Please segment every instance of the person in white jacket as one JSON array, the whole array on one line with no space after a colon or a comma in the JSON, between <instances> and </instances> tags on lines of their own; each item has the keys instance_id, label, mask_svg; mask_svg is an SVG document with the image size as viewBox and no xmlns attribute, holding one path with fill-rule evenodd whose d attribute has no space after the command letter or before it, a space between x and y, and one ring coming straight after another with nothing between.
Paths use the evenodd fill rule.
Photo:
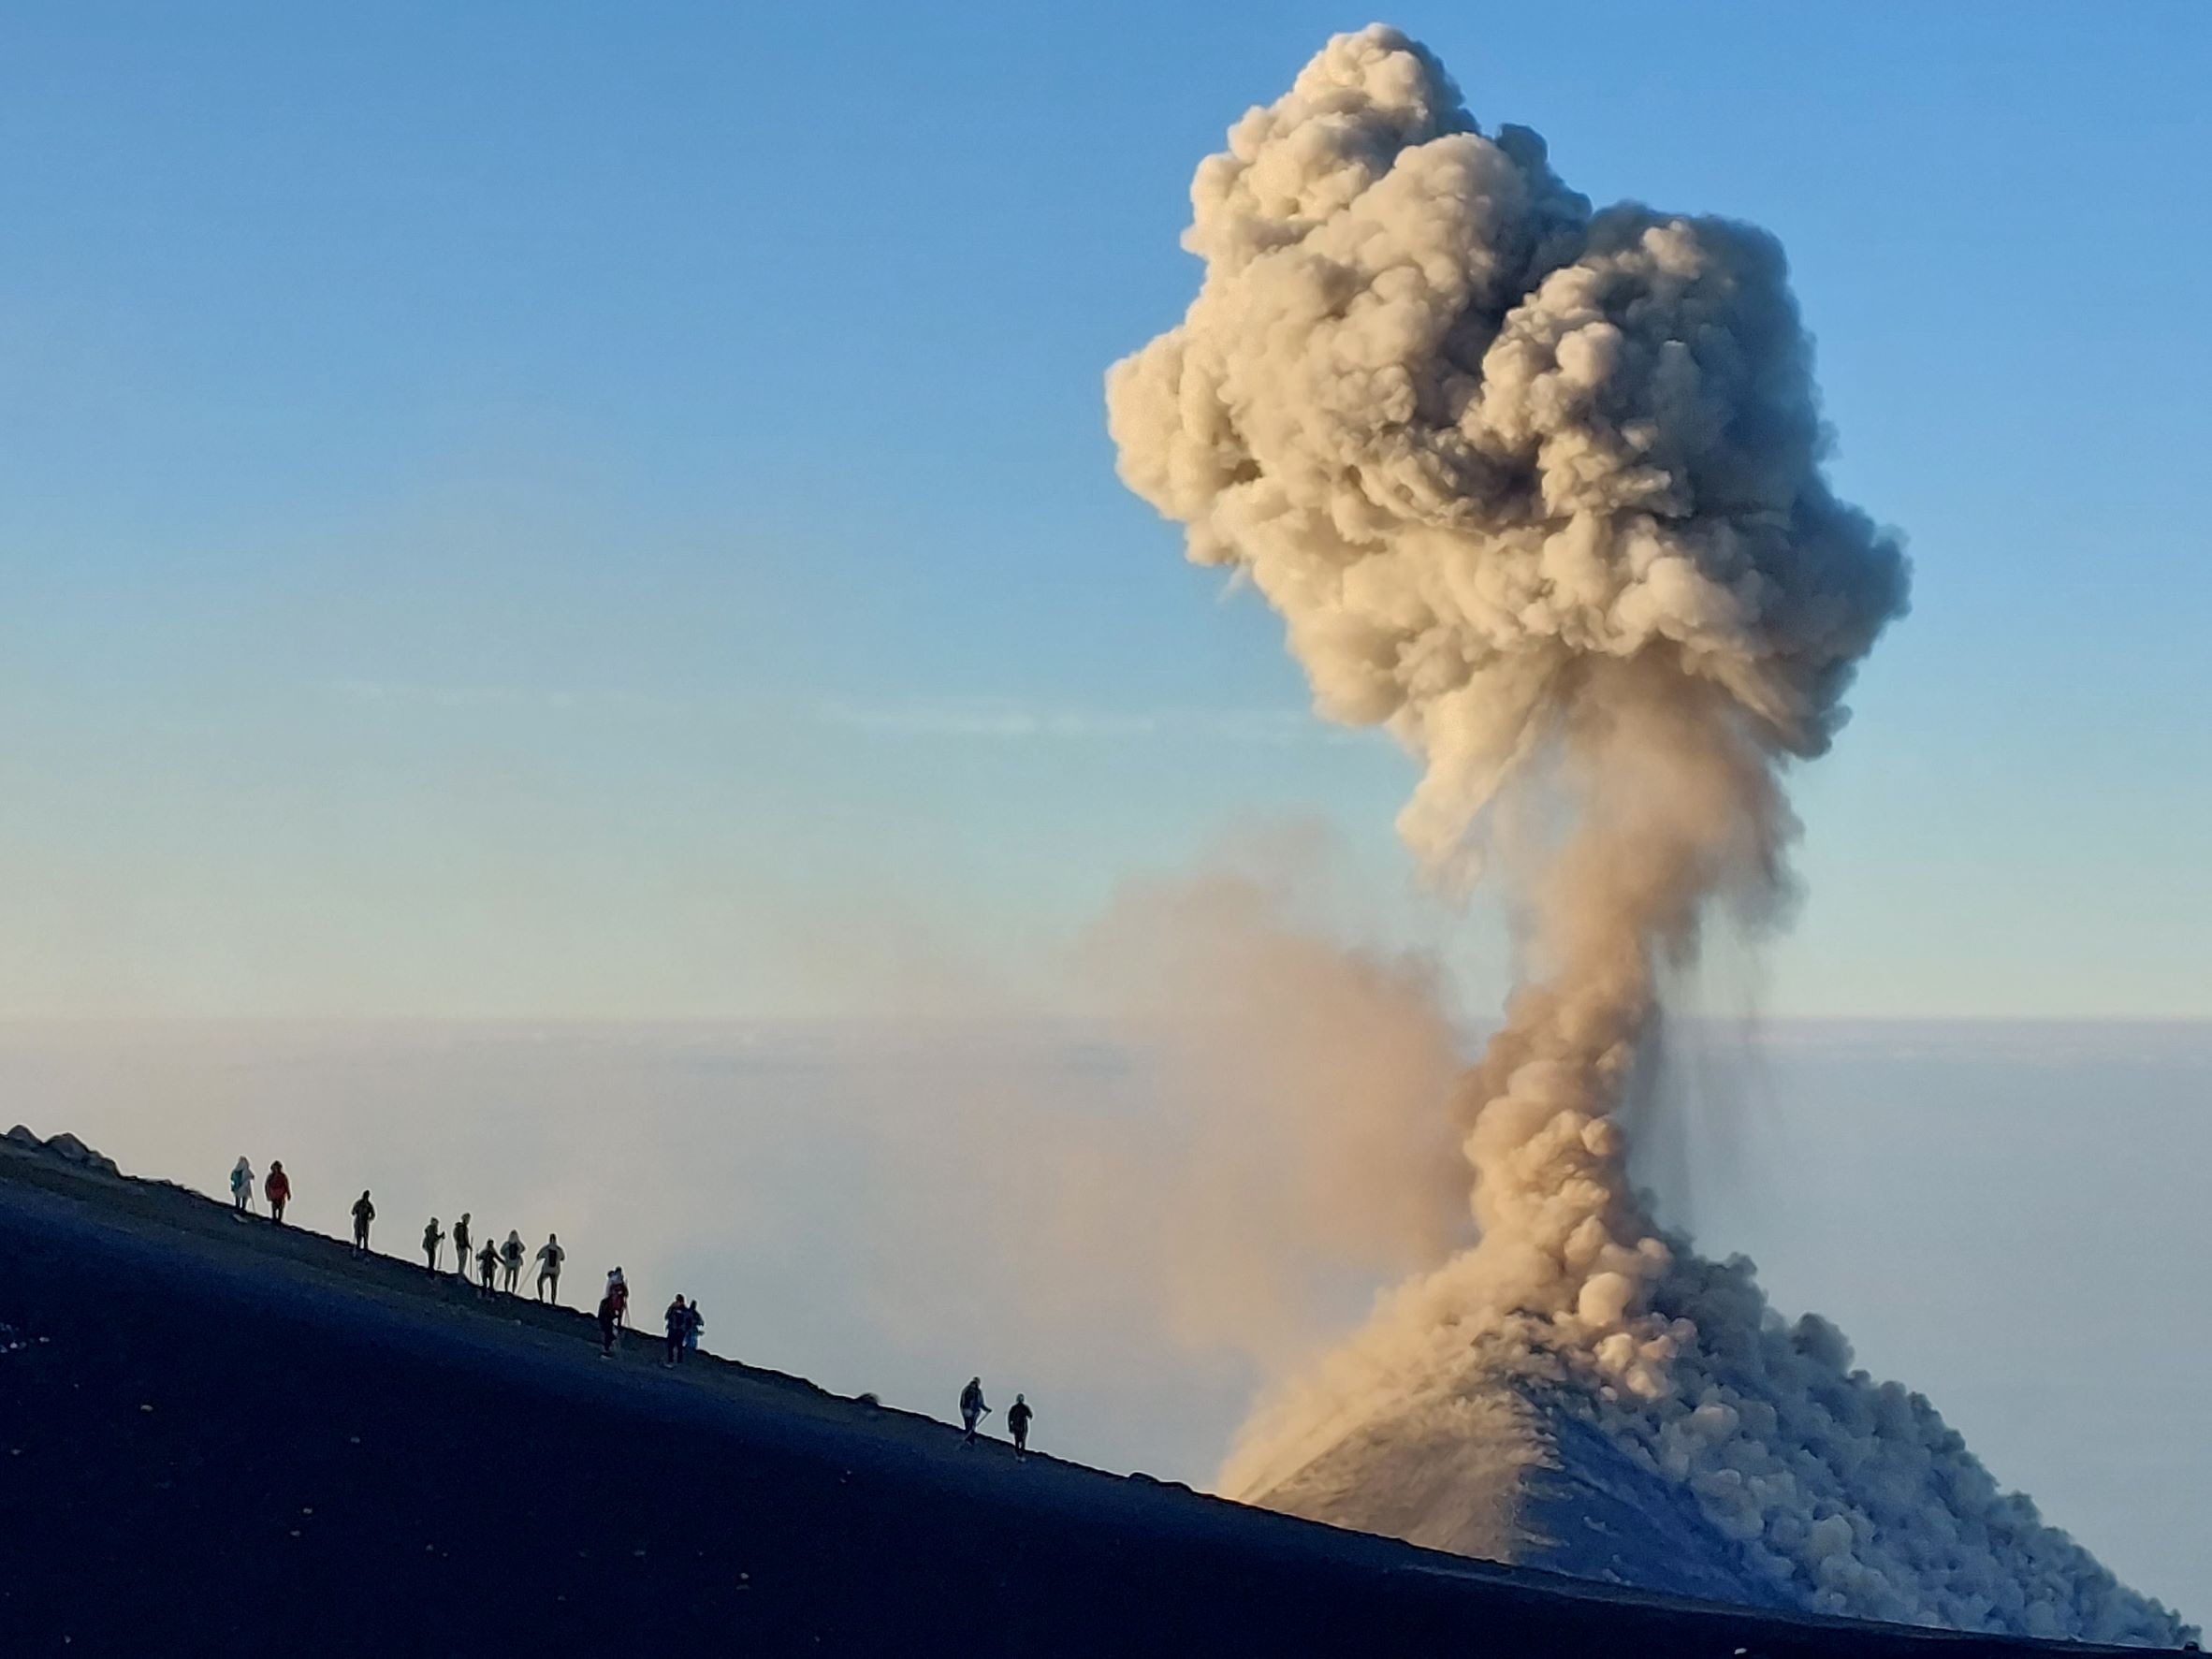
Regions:
<instances>
[{"instance_id":1,"label":"person in white jacket","mask_svg":"<svg viewBox=\"0 0 2212 1659\"><path fill-rule=\"evenodd\" d=\"M237 1161L229 1176L229 1185L234 1202L234 1210L240 1215L247 1213L251 1205L255 1175L248 1159L242 1155Z\"/></svg>"}]
</instances>

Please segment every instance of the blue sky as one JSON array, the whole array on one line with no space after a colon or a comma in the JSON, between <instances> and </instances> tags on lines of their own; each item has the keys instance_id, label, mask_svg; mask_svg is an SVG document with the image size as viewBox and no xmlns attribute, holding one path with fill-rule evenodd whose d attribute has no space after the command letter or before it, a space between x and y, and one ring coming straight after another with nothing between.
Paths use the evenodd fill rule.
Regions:
<instances>
[{"instance_id":1,"label":"blue sky","mask_svg":"<svg viewBox=\"0 0 2212 1659\"><path fill-rule=\"evenodd\" d=\"M0 20L0 1014L736 1015L851 1011L948 955L1019 968L1132 875L1178 867L1277 820L1330 823L1382 930L1446 943L1477 1008L1500 984L1488 930L1423 913L1388 825L1411 774L1384 740L1312 728L1272 617L1181 562L1176 534L1115 483L1099 408L1103 367L1180 315L1196 270L1176 247L1190 169L1246 104L1273 97L1328 33L1369 20L1301 4L1103 7L300 7L22 5ZM1820 350L1842 490L1911 537L1916 610L1874 655L1839 751L1801 777L1808 903L1761 975L1769 1006L1804 1014L2212 1015L2207 617L2205 415L2212 12L2199 6L1776 6L1401 7L1457 74L1478 118L1536 125L1578 189L1753 218L1783 236Z\"/></svg>"}]
</instances>

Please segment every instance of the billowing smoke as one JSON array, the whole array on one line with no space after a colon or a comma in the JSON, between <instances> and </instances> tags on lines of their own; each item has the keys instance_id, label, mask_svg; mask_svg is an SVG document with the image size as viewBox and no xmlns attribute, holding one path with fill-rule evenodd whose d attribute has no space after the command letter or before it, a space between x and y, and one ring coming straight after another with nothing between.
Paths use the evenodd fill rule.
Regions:
<instances>
[{"instance_id":1,"label":"billowing smoke","mask_svg":"<svg viewBox=\"0 0 2212 1659\"><path fill-rule=\"evenodd\" d=\"M1784 1329L1741 1264L1709 1265L1663 1234L1629 1185L1618 1113L1647 1069L1666 969L1689 961L1716 902L1755 927L1787 896L1785 768L1828 747L1857 662L1906 604L1906 567L1896 540L1829 492L1810 351L1775 240L1753 226L1624 204L1595 211L1552 174L1541 138L1519 126L1481 132L1433 57L1392 29L1334 38L1275 105L1249 112L1197 172L1186 245L1205 269L1186 320L1111 371L1107 401L1124 480L1186 530L1190 558L1246 575L1277 611L1325 717L1388 727L1422 764L1400 832L1440 879L1463 883L1494 863L1523 922L1523 983L1460 1100L1479 1243L1388 1297L1366 1330L1256 1417L1223 1477L1229 1490L1267 1499L1302 1492L1320 1513L1374 1516L1426 1542L1480 1548L1491 1508L1446 1484L1408 1509L1405 1471L1451 1467L1439 1438L1495 1419L1501 1383L1571 1398L1647 1468L1682 1484L1755 1568L1808 1608L1969 1627L2169 1640L2179 1627L1996 1486L1921 1399L1853 1371L1841 1339L1816 1319Z\"/></svg>"}]
</instances>

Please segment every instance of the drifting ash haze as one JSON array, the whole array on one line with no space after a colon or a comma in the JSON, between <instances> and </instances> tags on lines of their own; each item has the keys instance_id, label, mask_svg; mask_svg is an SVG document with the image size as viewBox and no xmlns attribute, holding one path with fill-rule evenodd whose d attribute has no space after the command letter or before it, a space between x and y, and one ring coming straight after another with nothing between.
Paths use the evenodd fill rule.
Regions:
<instances>
[{"instance_id":1,"label":"drifting ash haze","mask_svg":"<svg viewBox=\"0 0 2212 1659\"><path fill-rule=\"evenodd\" d=\"M1661 1230L1628 1181L1619 1112L1649 1072L1662 973L1691 959L1714 905L1756 927L1787 898L1785 767L1828 747L1855 666L1907 598L1899 544L1827 489L1810 351L1774 239L1751 226L1625 204L1596 210L1559 182L1533 131L1479 131L1436 61L1392 29L1334 38L1274 106L1248 113L1196 174L1187 248L1205 262L1203 284L1184 322L1112 371L1108 412L1125 481L1187 530L1190 558L1245 575L1278 611L1325 717L1390 728L1423 766L1401 833L1452 884L1492 866L1522 917L1524 980L1459 1100L1478 1242L1387 1296L1366 1327L1255 1415L1223 1474L1230 1492L1480 1554L1533 1548L1516 1499L1529 1466L1590 1433L1735 1546L1746 1584L1814 1610L2016 1633L2176 1643L2185 1631L1995 1482L1921 1397L1853 1370L1843 1339L1817 1317L1783 1324L1740 1261L1708 1263Z\"/></svg>"}]
</instances>

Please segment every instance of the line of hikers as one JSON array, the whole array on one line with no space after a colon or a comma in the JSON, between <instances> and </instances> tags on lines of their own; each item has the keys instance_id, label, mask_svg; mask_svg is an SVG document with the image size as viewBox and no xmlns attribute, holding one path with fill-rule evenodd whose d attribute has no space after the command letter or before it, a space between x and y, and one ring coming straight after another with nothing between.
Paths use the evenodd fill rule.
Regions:
<instances>
[{"instance_id":1,"label":"line of hikers","mask_svg":"<svg viewBox=\"0 0 2212 1659\"><path fill-rule=\"evenodd\" d=\"M964 1428L963 1446L972 1446L976 1440L980 1422L993 1411L984 1402L980 1376L971 1377L959 1397L960 1413ZM1026 1458L1028 1431L1034 1415L1024 1395L1017 1393L1013 1405L1009 1408L1006 1420L1018 1459Z\"/></svg>"},{"instance_id":2,"label":"line of hikers","mask_svg":"<svg viewBox=\"0 0 2212 1659\"><path fill-rule=\"evenodd\" d=\"M511 1230L505 1242L497 1245L488 1237L472 1258L472 1215L464 1211L451 1231L458 1275L466 1282L473 1262L479 1274L479 1295L490 1296L503 1272L503 1289L515 1294L529 1250L517 1230ZM536 1298L559 1306L559 1282L566 1252L551 1232L536 1252ZM284 1210L291 1198L291 1185L281 1160L271 1160L263 1188L272 1225L283 1226ZM364 1189L352 1207L352 1248L356 1255L369 1255L371 1229L377 1214L369 1189ZM251 1211L255 1174L248 1158L240 1155L230 1174L229 1186L236 1213L243 1215ZM447 1236L435 1216L425 1227L422 1240L427 1270L434 1276L439 1271L439 1255Z\"/></svg>"},{"instance_id":3,"label":"line of hikers","mask_svg":"<svg viewBox=\"0 0 2212 1659\"><path fill-rule=\"evenodd\" d=\"M480 1277L479 1295L489 1297L495 1291L495 1276L503 1274L502 1288L507 1294L518 1294L518 1280L529 1250L517 1230L512 1229L506 1240L496 1246L488 1237L473 1257ZM559 1284L565 1250L551 1232L534 1255L538 1269L535 1298L559 1306ZM472 1213L464 1212L454 1225L451 1236L457 1257L457 1273L466 1282L471 1265ZM438 1275L440 1252L446 1236L435 1215L427 1222L421 1240L429 1274ZM358 1247L366 1254L368 1223L375 1215L366 1189L355 1207Z\"/></svg>"},{"instance_id":4,"label":"line of hikers","mask_svg":"<svg viewBox=\"0 0 2212 1659\"><path fill-rule=\"evenodd\" d=\"M289 1180L280 1160L271 1160L264 1189L272 1224L282 1226L284 1209L291 1196ZM236 1212L242 1215L250 1210L255 1182L255 1173L248 1159L242 1154L230 1173L229 1184Z\"/></svg>"},{"instance_id":5,"label":"line of hikers","mask_svg":"<svg viewBox=\"0 0 2212 1659\"><path fill-rule=\"evenodd\" d=\"M665 1352L663 1365L674 1367L697 1351L699 1335L706 1324L699 1303L677 1293L664 1313ZM622 1267L618 1265L608 1273L605 1291L596 1312L601 1336L601 1357L612 1357L618 1331L628 1324L629 1289Z\"/></svg>"},{"instance_id":6,"label":"line of hikers","mask_svg":"<svg viewBox=\"0 0 2212 1659\"><path fill-rule=\"evenodd\" d=\"M503 1273L503 1290L515 1294L528 1250L517 1230L514 1230L496 1247L488 1237L474 1254L481 1297L494 1295L496 1279ZM698 1302L677 1293L664 1312L665 1366L675 1367L696 1351L705 1322ZM613 1356L618 1332L628 1326L629 1289L622 1267L611 1269L597 1311L602 1358ZM552 1233L537 1251L536 1299L559 1305L559 1282L565 1251ZM959 1396L964 1448L975 1444L981 1421L990 1415L979 1376L971 1378ZM263 1188L272 1224L282 1227L292 1186L280 1160L271 1160ZM369 1255L371 1227L377 1215L369 1189L364 1189L352 1207L354 1254ZM240 1155L229 1177L235 1211L242 1216L251 1209L255 1174L247 1157ZM1017 1458L1025 1458L1033 1411L1019 1392L1005 1417ZM472 1214L464 1211L451 1230L458 1276L466 1283L472 1259ZM435 1215L426 1225L421 1241L429 1273L439 1274L441 1251L448 1236Z\"/></svg>"}]
</instances>

